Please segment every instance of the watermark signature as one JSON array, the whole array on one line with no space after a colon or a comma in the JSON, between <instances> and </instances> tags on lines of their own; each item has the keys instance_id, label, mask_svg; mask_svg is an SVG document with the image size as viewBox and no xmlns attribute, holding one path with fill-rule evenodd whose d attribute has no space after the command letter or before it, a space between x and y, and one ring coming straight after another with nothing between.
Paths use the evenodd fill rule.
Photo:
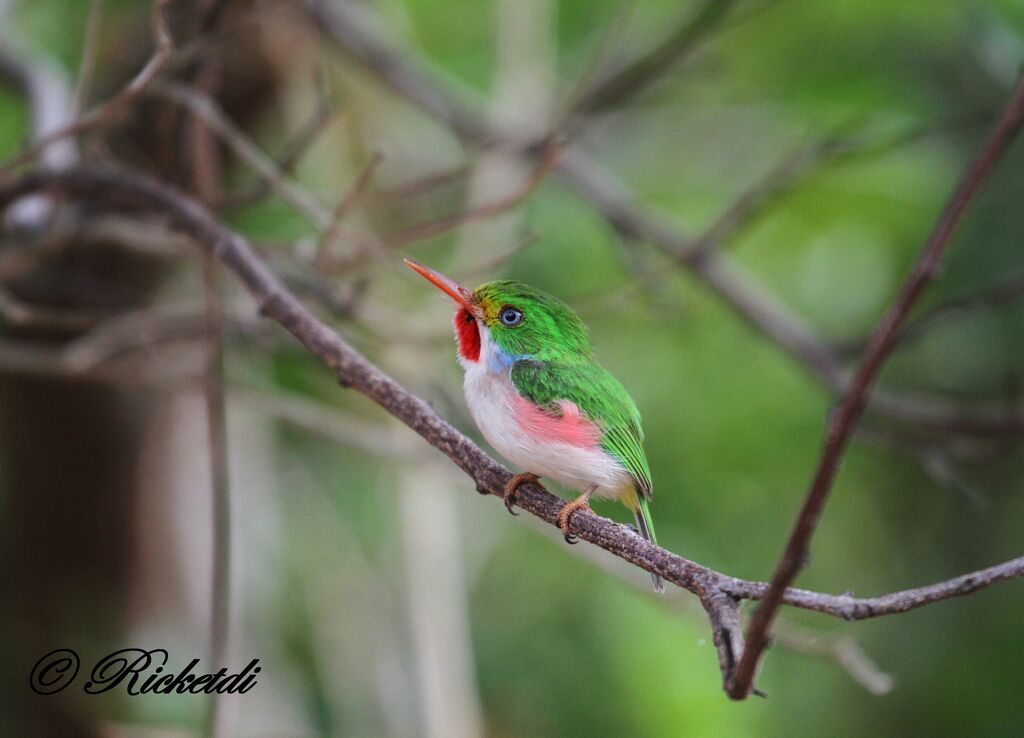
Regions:
<instances>
[{"instance_id":1,"label":"watermark signature","mask_svg":"<svg viewBox=\"0 0 1024 738\"><path fill-rule=\"evenodd\" d=\"M81 685L86 694L98 694L124 688L128 695L185 693L198 694L244 694L257 685L256 675L261 671L258 659L253 659L239 672L230 674L225 666L214 673L194 673L201 659L195 658L177 673L166 669L169 653L164 649L125 648L105 656L93 665L88 680ZM77 653L70 649L57 649L39 658L28 679L32 690L41 695L55 694L72 685L79 674L81 661Z\"/></svg>"}]
</instances>

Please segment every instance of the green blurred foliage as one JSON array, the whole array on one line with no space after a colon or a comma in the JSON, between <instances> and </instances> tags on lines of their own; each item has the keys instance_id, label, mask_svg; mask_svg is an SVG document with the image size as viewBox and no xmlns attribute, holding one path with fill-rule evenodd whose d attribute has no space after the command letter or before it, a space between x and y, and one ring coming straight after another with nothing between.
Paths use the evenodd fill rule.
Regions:
<instances>
[{"instance_id":1,"label":"green blurred foliage","mask_svg":"<svg viewBox=\"0 0 1024 738\"><path fill-rule=\"evenodd\" d=\"M999 107L1024 50L1024 6L1014 0L850 0L832 3L780 0L727 27L690 63L639 101L626 120L610 121L593 134L599 156L651 206L691 233L703 227L786 151L858 122L880 136L928 125L937 132L882 154L843 160L813 176L731 245L732 256L819 331L835 341L861 340L883 311L927 234L957 175ZM771 698L730 704L721 691L715 652L699 612L675 613L571 556L453 476L459 494L462 547L475 572L469 579L472 640L487 733L498 736L790 736L1021 735L1024 728L1017 692L1024 679L1021 625L1024 588L1013 584L883 621L849 624L787 611L785 616L829 633L850 632L897 682L891 695L872 697L831 662L778 647L770 651L759 682ZM744 578L768 578L813 470L831 398L800 366L754 332L699 281L675 271L648 248L626 258L619 236L596 214L552 180L521 207L525 226L539 231L542 240L492 275L534 282L580 308L603 362L630 389L644 415L655 493L653 511L662 545L687 557ZM847 458L800 583L806 587L868 595L928 583L1021 554L1024 458L1014 442L980 464L956 464L955 481L943 484L913 456L867 444L855 446ZM383 734L384 717L364 702L371 689L324 674L307 592L329 569L344 570L351 545L361 550L376 573L400 567L394 472L386 461L300 432L281 432L283 478L330 501L317 511L285 505L286 535L278 570L265 572L278 594L265 632L291 671L315 729L335 734ZM1024 312L1011 307L959 314L898 352L884 376L887 387L929 389L965 398L1002 396L1024 373ZM1017 142L960 230L943 274L923 302L935 305L1023 271L1024 143ZM401 36L481 97L491 91L495 70L496 1L386 0L379 9ZM295 352L264 361L246 353L232 358L234 375L381 422L383 417L362 398L340 393L321 367ZM570 90L620 13L617 3L562 0L555 9L560 86ZM476 438L462 403L451 343L445 336L416 349L430 375L397 361L392 370ZM87 2L22 3L19 21L32 41L74 69ZM697 5L663 0L634 6L609 63L629 58ZM254 238L281 243L308 234L308 225L281 203L271 202L236 215L231 222ZM395 268L372 293L420 328L448 314ZM0 91L0 153L13 152L27 125L19 103ZM400 153L438 139L425 120L412 116ZM416 252L444 269L457 239L448 235ZM374 358L388 363L401 352L353 330L353 340ZM362 636L340 601L332 614L339 641ZM401 575L381 574L384 600L401 608ZM386 162L380 176L401 181L402 153ZM632 260L642 262L655 277L638 290ZM353 102L384 106L356 82ZM312 162L305 176L322 185L331 179ZM625 520L622 509L598 503L599 512Z\"/></svg>"}]
</instances>

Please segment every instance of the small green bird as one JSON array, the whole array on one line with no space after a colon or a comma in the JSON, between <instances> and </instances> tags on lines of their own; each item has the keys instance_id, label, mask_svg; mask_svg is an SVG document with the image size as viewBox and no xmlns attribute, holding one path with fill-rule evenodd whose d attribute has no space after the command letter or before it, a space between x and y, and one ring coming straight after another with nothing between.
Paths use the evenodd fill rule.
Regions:
<instances>
[{"instance_id":1,"label":"small green bird","mask_svg":"<svg viewBox=\"0 0 1024 738\"><path fill-rule=\"evenodd\" d=\"M464 389L471 415L486 440L507 459L527 471L514 476L505 488L505 503L510 513L518 485L547 477L582 494L562 508L557 522L568 542L574 542L569 533L569 520L575 511L588 507L591 495L616 498L633 511L638 531L648 541L657 542L648 506L652 493L651 475L642 445L643 435L639 411L622 384L596 362L584 323L567 304L537 289L515 281L492 281L470 291L437 272L407 258L405 263L453 299L458 304L454 320L459 362L465 369ZM663 591L662 579L652 574L655 590Z\"/></svg>"}]
</instances>

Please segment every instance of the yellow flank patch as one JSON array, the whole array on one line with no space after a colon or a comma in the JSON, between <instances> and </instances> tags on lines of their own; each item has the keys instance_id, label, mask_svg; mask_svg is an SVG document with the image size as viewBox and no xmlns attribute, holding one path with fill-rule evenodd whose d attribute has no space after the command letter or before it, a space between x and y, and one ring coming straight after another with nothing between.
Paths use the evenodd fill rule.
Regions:
<instances>
[{"instance_id":1,"label":"yellow flank patch","mask_svg":"<svg viewBox=\"0 0 1024 738\"><path fill-rule=\"evenodd\" d=\"M639 500L635 486L629 485L620 492L619 498L622 503L631 510L636 511L639 506Z\"/></svg>"}]
</instances>

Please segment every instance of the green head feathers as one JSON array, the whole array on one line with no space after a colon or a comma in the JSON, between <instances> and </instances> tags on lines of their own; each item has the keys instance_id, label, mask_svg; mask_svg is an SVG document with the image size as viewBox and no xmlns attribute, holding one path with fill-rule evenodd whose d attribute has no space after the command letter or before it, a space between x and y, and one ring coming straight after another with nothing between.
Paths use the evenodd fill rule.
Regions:
<instances>
[{"instance_id":1,"label":"green head feathers","mask_svg":"<svg viewBox=\"0 0 1024 738\"><path fill-rule=\"evenodd\" d=\"M541 360L558 359L562 361L569 359L592 360L592 350L585 325L571 308L560 300L534 287L519 282L503 280L485 283L471 293L471 303L479 310L477 314L488 328L492 339L505 352L514 356L528 355Z\"/></svg>"}]
</instances>

